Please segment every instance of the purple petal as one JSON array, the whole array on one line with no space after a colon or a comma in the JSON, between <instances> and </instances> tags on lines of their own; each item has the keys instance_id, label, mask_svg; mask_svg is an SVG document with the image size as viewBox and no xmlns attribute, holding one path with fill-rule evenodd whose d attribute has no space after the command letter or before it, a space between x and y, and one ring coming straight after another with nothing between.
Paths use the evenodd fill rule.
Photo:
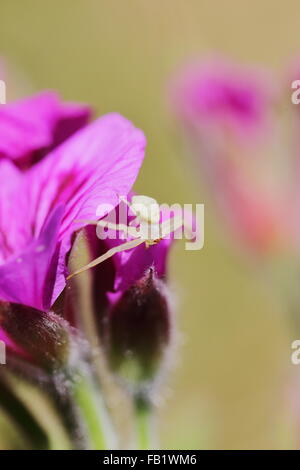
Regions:
<instances>
[{"instance_id":1,"label":"purple petal","mask_svg":"<svg viewBox=\"0 0 300 470\"><path fill-rule=\"evenodd\" d=\"M55 252L57 248L57 240L58 232L64 209L61 205L56 207L52 214L43 228L38 238L32 242L24 251L18 254L15 258L0 266L0 299L6 301L17 303L33 307L39 309L49 309L54 285L57 259Z\"/></svg>"},{"instance_id":2,"label":"purple petal","mask_svg":"<svg viewBox=\"0 0 300 470\"><path fill-rule=\"evenodd\" d=\"M31 237L31 225L28 221L28 203L27 194L23 182L23 178L22 174L14 164L8 160L0 160L0 173L1 177L0 192L0 265L25 247Z\"/></svg>"},{"instance_id":3,"label":"purple petal","mask_svg":"<svg viewBox=\"0 0 300 470\"><path fill-rule=\"evenodd\" d=\"M56 94L52 92L44 92L28 99L1 106L0 111L0 157L14 160L16 164L26 167L43 157L45 152L59 144L87 123L90 113L89 109L85 106L70 103L64 104L60 102Z\"/></svg>"},{"instance_id":4,"label":"purple petal","mask_svg":"<svg viewBox=\"0 0 300 470\"><path fill-rule=\"evenodd\" d=\"M169 252L170 244L170 240L162 240L157 245L153 245L148 248L146 248L145 244L139 246L127 252L122 252L119 256L115 256L114 262L116 267L116 274L114 288L117 291L121 290L122 291L128 288L137 281L141 279L149 267L153 267L158 278L163 278L166 274L166 270L167 256Z\"/></svg>"}]
</instances>

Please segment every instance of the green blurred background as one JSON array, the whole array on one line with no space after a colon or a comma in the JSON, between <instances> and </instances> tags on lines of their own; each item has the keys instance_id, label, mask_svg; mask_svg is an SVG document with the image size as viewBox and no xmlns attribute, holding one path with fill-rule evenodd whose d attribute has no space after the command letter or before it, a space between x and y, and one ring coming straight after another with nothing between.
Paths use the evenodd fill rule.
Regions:
<instances>
[{"instance_id":1,"label":"green blurred background","mask_svg":"<svg viewBox=\"0 0 300 470\"><path fill-rule=\"evenodd\" d=\"M143 129L148 139L147 155L136 186L138 192L155 197L162 202L204 202L206 206L206 241L204 251L186 252L181 242L174 248L171 261L171 286L177 299L177 319L179 331L179 343L174 371L171 375L160 414L160 439L162 448L286 448L294 445L283 416L283 386L289 361L291 340L283 313L254 273L230 246L205 192L184 155L166 106L167 82L180 64L198 55L212 51L229 54L238 60L259 62L280 69L299 49L299 21L300 7L298 1L246 0L103 0L0 0L0 53L11 65L11 81L7 82L8 96L49 88L57 89L65 99L83 101L92 104L98 114L118 110ZM1 448L9 447L11 429L2 417ZM10 82L23 83L18 92L10 90Z\"/></svg>"}]
</instances>

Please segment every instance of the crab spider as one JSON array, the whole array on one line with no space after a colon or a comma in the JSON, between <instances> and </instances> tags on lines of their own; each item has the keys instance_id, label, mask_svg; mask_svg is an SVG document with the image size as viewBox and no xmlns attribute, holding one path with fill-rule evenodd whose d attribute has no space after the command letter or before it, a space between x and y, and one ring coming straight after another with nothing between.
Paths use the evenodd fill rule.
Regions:
<instances>
[{"instance_id":1,"label":"crab spider","mask_svg":"<svg viewBox=\"0 0 300 470\"><path fill-rule=\"evenodd\" d=\"M129 236L133 239L110 249L105 253L83 267L77 270L66 278L69 279L76 275L81 273L103 262L117 253L129 250L145 243L146 248L157 243L183 226L183 218L181 213L160 223L160 207L156 200L147 196L138 195L140 196L133 196L130 203L126 198L121 196L120 200L125 203L136 217L129 225L112 223L108 221L102 220L97 221L93 220L83 221L89 225L95 225L114 230L124 232L125 236ZM133 222L137 222L139 226L132 226ZM192 234L192 228L185 226Z\"/></svg>"}]
</instances>

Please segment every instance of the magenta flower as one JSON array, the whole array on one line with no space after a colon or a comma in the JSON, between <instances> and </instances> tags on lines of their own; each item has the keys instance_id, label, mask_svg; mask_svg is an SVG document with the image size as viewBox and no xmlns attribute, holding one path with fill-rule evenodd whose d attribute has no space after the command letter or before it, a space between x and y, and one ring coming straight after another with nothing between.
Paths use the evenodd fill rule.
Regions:
<instances>
[{"instance_id":1,"label":"magenta flower","mask_svg":"<svg viewBox=\"0 0 300 470\"><path fill-rule=\"evenodd\" d=\"M272 76L255 67L239 66L227 60L215 59L210 61L205 61L193 65L182 73L175 81L172 88L172 103L173 109L182 124L200 168L210 186L218 208L232 232L243 245L253 253L268 253L285 243L291 235L287 233L287 218L285 205L287 200L286 188L278 174L274 170L272 178L269 169L275 167L274 150L274 136L278 135L274 112L278 97Z\"/></svg>"},{"instance_id":2,"label":"magenta flower","mask_svg":"<svg viewBox=\"0 0 300 470\"><path fill-rule=\"evenodd\" d=\"M84 220L95 218L98 206L105 204L117 205L119 194L128 194L133 184L144 156L145 139L143 133L119 114L109 114L80 129L87 116L87 111L75 106L65 108L48 95L29 101L22 105L7 105L0 118L6 126L1 127L0 194L0 299L47 311L65 287L67 270L66 265L66 258L70 250L75 233L83 227L84 223L75 223L75 220ZM47 148L52 149L41 160L25 172L21 172L11 160L27 165L41 158ZM33 126L26 125L28 115ZM20 124L11 128L11 121ZM18 143L18 151L14 149L14 142ZM25 142L25 133L28 137L27 146ZM105 216L97 211L98 217Z\"/></svg>"}]
</instances>

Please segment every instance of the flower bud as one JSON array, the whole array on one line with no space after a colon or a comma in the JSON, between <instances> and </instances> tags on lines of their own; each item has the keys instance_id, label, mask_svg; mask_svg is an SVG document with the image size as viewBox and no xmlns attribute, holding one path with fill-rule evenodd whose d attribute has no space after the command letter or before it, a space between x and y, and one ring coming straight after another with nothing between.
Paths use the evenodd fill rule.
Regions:
<instances>
[{"instance_id":1,"label":"flower bud","mask_svg":"<svg viewBox=\"0 0 300 470\"><path fill-rule=\"evenodd\" d=\"M107 353L110 366L116 373L131 384L140 384L144 382L151 382L155 379L163 364L170 340L170 317L165 285L155 276L153 268L150 268L140 280L136 282L127 290L121 294L109 313L106 326L107 340Z\"/></svg>"},{"instance_id":2,"label":"flower bud","mask_svg":"<svg viewBox=\"0 0 300 470\"><path fill-rule=\"evenodd\" d=\"M67 363L70 352L70 329L66 321L52 312L45 312L29 307L23 305L6 302L0 302L0 326L17 346L19 351L24 351L24 356L30 359L31 363L48 371L58 369Z\"/></svg>"}]
</instances>

